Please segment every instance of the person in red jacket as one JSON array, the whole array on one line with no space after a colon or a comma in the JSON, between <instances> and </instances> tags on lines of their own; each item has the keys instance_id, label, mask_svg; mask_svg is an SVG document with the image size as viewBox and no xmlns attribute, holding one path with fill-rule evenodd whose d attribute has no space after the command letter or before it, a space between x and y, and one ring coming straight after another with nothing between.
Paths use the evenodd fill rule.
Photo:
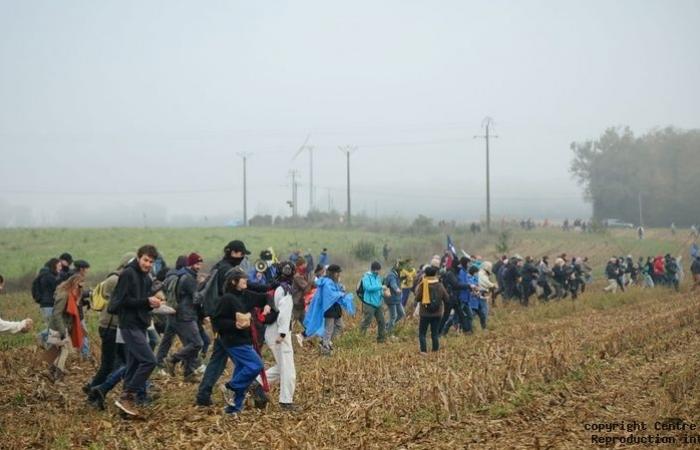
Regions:
<instances>
[{"instance_id":1,"label":"person in red jacket","mask_svg":"<svg viewBox=\"0 0 700 450\"><path fill-rule=\"evenodd\" d=\"M654 259L653 268L654 274L653 272L653 277L655 284L665 284L665 265L663 256L659 255Z\"/></svg>"}]
</instances>

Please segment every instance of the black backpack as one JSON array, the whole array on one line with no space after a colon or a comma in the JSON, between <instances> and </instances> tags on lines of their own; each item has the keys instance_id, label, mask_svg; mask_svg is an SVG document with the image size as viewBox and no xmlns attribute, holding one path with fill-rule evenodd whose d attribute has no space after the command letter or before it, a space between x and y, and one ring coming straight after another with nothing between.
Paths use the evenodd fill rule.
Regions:
<instances>
[{"instance_id":1,"label":"black backpack","mask_svg":"<svg viewBox=\"0 0 700 450\"><path fill-rule=\"evenodd\" d=\"M364 301L364 288L362 280L362 278L361 278L358 284L356 289L356 293L358 297L361 301Z\"/></svg>"},{"instance_id":2,"label":"black backpack","mask_svg":"<svg viewBox=\"0 0 700 450\"><path fill-rule=\"evenodd\" d=\"M439 311L440 307L440 301L431 289L431 285L428 285L428 291L430 299L430 303L426 304L422 304L426 312L431 314Z\"/></svg>"},{"instance_id":3,"label":"black backpack","mask_svg":"<svg viewBox=\"0 0 700 450\"><path fill-rule=\"evenodd\" d=\"M41 287L40 280L43 274L39 274L32 282L31 291L32 298L36 301L34 302L40 303L41 299Z\"/></svg>"}]
</instances>

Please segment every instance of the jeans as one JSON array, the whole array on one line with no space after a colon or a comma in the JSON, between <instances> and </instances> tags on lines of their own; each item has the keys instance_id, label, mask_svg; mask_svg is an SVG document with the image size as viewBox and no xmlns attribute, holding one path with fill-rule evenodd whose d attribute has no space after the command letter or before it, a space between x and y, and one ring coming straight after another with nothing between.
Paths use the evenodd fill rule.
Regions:
<instances>
[{"instance_id":1,"label":"jeans","mask_svg":"<svg viewBox=\"0 0 700 450\"><path fill-rule=\"evenodd\" d=\"M384 312L381 304L376 307L363 302L362 307L363 317L360 326L360 332L364 334L374 318L377 323L378 333L377 342L384 342L386 330Z\"/></svg>"},{"instance_id":2,"label":"jeans","mask_svg":"<svg viewBox=\"0 0 700 450\"><path fill-rule=\"evenodd\" d=\"M440 328L442 337L448 334L450 327L456 323L458 323L463 333L473 333L472 323L473 317L471 308L466 304L460 301L458 308L455 308L455 314L452 314L443 324L444 316L441 320L441 324Z\"/></svg>"},{"instance_id":3,"label":"jeans","mask_svg":"<svg viewBox=\"0 0 700 450\"><path fill-rule=\"evenodd\" d=\"M197 403L207 405L210 401L212 390L214 386L225 370L228 359L228 352L219 338L216 338L213 343L213 349L211 357L207 365L198 389L197 398Z\"/></svg>"},{"instance_id":4,"label":"jeans","mask_svg":"<svg viewBox=\"0 0 700 450\"><path fill-rule=\"evenodd\" d=\"M159 336L155 328L150 327L145 331L147 332L148 342L150 348L152 352L158 347L159 341Z\"/></svg>"},{"instance_id":5,"label":"jeans","mask_svg":"<svg viewBox=\"0 0 700 450\"><path fill-rule=\"evenodd\" d=\"M264 368L263 361L255 351L252 345L241 345L227 348L226 350L235 367L231 379L225 386L235 393L233 409L226 412L242 411L243 407L243 401L245 398L245 394L251 384Z\"/></svg>"},{"instance_id":6,"label":"jeans","mask_svg":"<svg viewBox=\"0 0 700 450\"><path fill-rule=\"evenodd\" d=\"M324 318L324 335L322 340L322 344L325 349L329 350L333 339L343 331L344 325L341 317L337 318Z\"/></svg>"},{"instance_id":7,"label":"jeans","mask_svg":"<svg viewBox=\"0 0 700 450\"><path fill-rule=\"evenodd\" d=\"M86 356L90 355L90 348L88 336L88 332L86 324L84 319L82 320L81 321L81 325L84 332L83 340L81 350L81 355Z\"/></svg>"},{"instance_id":8,"label":"jeans","mask_svg":"<svg viewBox=\"0 0 700 450\"><path fill-rule=\"evenodd\" d=\"M39 332L39 337L40 335L45 344L48 336L49 322L53 314L53 307L40 307L41 312L45 325L45 329Z\"/></svg>"},{"instance_id":9,"label":"jeans","mask_svg":"<svg viewBox=\"0 0 700 450\"><path fill-rule=\"evenodd\" d=\"M163 361L167 356L169 352L176 334L175 325L175 318L172 316L167 316L165 328L156 356L158 366L163 366Z\"/></svg>"},{"instance_id":10,"label":"jeans","mask_svg":"<svg viewBox=\"0 0 700 450\"><path fill-rule=\"evenodd\" d=\"M471 324L466 322L465 317L464 310L461 306L462 302L456 299L450 299L446 304L439 326L443 335L447 334L452 323L454 323L454 317L450 322L449 320L451 311L455 310L455 315L462 330L466 332L471 332Z\"/></svg>"},{"instance_id":11,"label":"jeans","mask_svg":"<svg viewBox=\"0 0 700 450\"><path fill-rule=\"evenodd\" d=\"M175 322L175 330L183 345L179 351L172 355L173 362L183 362L185 376L191 375L197 368L198 364L198 356L203 344L199 333L199 329L195 320L182 322L178 321Z\"/></svg>"},{"instance_id":12,"label":"jeans","mask_svg":"<svg viewBox=\"0 0 700 450\"><path fill-rule=\"evenodd\" d=\"M124 375L124 388L125 392L134 393L145 390L145 385L152 372L156 366L156 359L150 346L148 340L147 331L138 329L121 329L121 334L124 341L124 345L126 356L126 371Z\"/></svg>"},{"instance_id":13,"label":"jeans","mask_svg":"<svg viewBox=\"0 0 700 450\"><path fill-rule=\"evenodd\" d=\"M410 288L402 288L401 304L405 310L405 308L409 298L412 291Z\"/></svg>"},{"instance_id":14,"label":"jeans","mask_svg":"<svg viewBox=\"0 0 700 450\"><path fill-rule=\"evenodd\" d=\"M428 327L430 327L431 331L432 351L439 351L439 338L440 330L439 326L441 321L441 317L422 317L421 315L419 323L419 343L421 352L427 352L426 336Z\"/></svg>"},{"instance_id":15,"label":"jeans","mask_svg":"<svg viewBox=\"0 0 700 450\"><path fill-rule=\"evenodd\" d=\"M399 321L405 317L405 313L403 305L400 302L395 304L387 304L389 313L389 320L387 324L387 334L391 334L395 326Z\"/></svg>"},{"instance_id":16,"label":"jeans","mask_svg":"<svg viewBox=\"0 0 700 450\"><path fill-rule=\"evenodd\" d=\"M202 347L201 351L202 357L204 357L208 351L209 348L211 343L211 339L205 329L202 322L198 320L198 326L200 337L202 341Z\"/></svg>"},{"instance_id":17,"label":"jeans","mask_svg":"<svg viewBox=\"0 0 700 450\"><path fill-rule=\"evenodd\" d=\"M485 330L487 325L488 311L489 311L488 307L488 303L486 299L480 298L479 300L479 304L478 308L474 309L472 308L474 314L478 315L480 323L482 330Z\"/></svg>"}]
</instances>

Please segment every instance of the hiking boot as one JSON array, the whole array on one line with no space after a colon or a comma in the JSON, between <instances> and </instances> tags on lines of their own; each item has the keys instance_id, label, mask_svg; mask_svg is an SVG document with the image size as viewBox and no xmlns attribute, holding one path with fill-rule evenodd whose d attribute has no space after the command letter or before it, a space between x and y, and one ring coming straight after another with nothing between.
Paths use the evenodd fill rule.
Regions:
<instances>
[{"instance_id":1,"label":"hiking boot","mask_svg":"<svg viewBox=\"0 0 700 450\"><path fill-rule=\"evenodd\" d=\"M201 379L198 377L196 373L190 373L192 374L185 375L183 379L185 383L189 383L196 384L200 383Z\"/></svg>"},{"instance_id":2,"label":"hiking boot","mask_svg":"<svg viewBox=\"0 0 700 450\"><path fill-rule=\"evenodd\" d=\"M234 403L234 391L228 388L228 387L227 383L221 383L219 386L219 390L220 390L223 396L225 404L228 406L233 407Z\"/></svg>"},{"instance_id":3,"label":"hiking boot","mask_svg":"<svg viewBox=\"0 0 700 450\"><path fill-rule=\"evenodd\" d=\"M291 412L300 412L301 408L298 406L292 403L279 403L280 408L284 411Z\"/></svg>"},{"instance_id":4,"label":"hiking boot","mask_svg":"<svg viewBox=\"0 0 700 450\"><path fill-rule=\"evenodd\" d=\"M259 409L264 409L269 401L269 399L262 386L255 380L250 387L251 392L253 396L254 406Z\"/></svg>"},{"instance_id":5,"label":"hiking boot","mask_svg":"<svg viewBox=\"0 0 700 450\"><path fill-rule=\"evenodd\" d=\"M224 411L225 415L230 416L228 417L236 418L240 412L240 410L231 405L229 405L224 408Z\"/></svg>"},{"instance_id":6,"label":"hiking boot","mask_svg":"<svg viewBox=\"0 0 700 450\"><path fill-rule=\"evenodd\" d=\"M136 403L135 396L133 393L124 393L121 397L114 402L115 406L125 413L126 415L135 417L140 415L138 407Z\"/></svg>"},{"instance_id":7,"label":"hiking boot","mask_svg":"<svg viewBox=\"0 0 700 450\"><path fill-rule=\"evenodd\" d=\"M90 391L88 399L91 405L95 407L100 410L105 410L105 397L106 395L104 391L98 387L93 387Z\"/></svg>"},{"instance_id":8,"label":"hiking boot","mask_svg":"<svg viewBox=\"0 0 700 450\"><path fill-rule=\"evenodd\" d=\"M86 383L82 388L82 391L87 395L89 395L91 391L92 387L90 383Z\"/></svg>"},{"instance_id":9,"label":"hiking boot","mask_svg":"<svg viewBox=\"0 0 700 450\"><path fill-rule=\"evenodd\" d=\"M197 398L196 401L196 406L201 407L209 407L213 406L213 403L210 398Z\"/></svg>"},{"instance_id":10,"label":"hiking boot","mask_svg":"<svg viewBox=\"0 0 700 450\"><path fill-rule=\"evenodd\" d=\"M164 369L167 374L173 377L177 374L175 372L176 370L176 364L178 363L171 358L166 358L163 363Z\"/></svg>"}]
</instances>

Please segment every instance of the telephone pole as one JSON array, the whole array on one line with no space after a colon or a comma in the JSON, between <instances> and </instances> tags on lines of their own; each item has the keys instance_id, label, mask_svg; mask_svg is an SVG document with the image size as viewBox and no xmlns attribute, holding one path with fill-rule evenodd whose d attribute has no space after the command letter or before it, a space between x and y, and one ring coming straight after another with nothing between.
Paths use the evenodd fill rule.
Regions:
<instances>
[{"instance_id":1,"label":"telephone pole","mask_svg":"<svg viewBox=\"0 0 700 450\"><path fill-rule=\"evenodd\" d=\"M639 214L639 226L642 227L643 227L643 223L642 204L642 195L641 190L638 194Z\"/></svg>"},{"instance_id":2,"label":"telephone pole","mask_svg":"<svg viewBox=\"0 0 700 450\"><path fill-rule=\"evenodd\" d=\"M297 171L295 170L291 170L290 173L292 180L292 198L291 202L287 202L289 203L292 209L292 215L295 219L297 216L298 207L297 200L297 181L296 183Z\"/></svg>"},{"instance_id":3,"label":"telephone pole","mask_svg":"<svg viewBox=\"0 0 700 450\"><path fill-rule=\"evenodd\" d=\"M349 228L351 225L351 206L350 183L350 155L357 150L357 146L346 145L344 146L339 146L339 150L346 154L347 176L347 224Z\"/></svg>"},{"instance_id":4,"label":"telephone pole","mask_svg":"<svg viewBox=\"0 0 700 450\"><path fill-rule=\"evenodd\" d=\"M490 199L490 153L489 144L490 138L498 138L498 135L490 135L490 128L493 122L492 118L487 116L482 122L482 125L485 129L485 135L478 135L473 138L481 138L485 139L486 151L486 227L488 233L490 230L491 216Z\"/></svg>"},{"instance_id":5,"label":"telephone pole","mask_svg":"<svg viewBox=\"0 0 700 450\"><path fill-rule=\"evenodd\" d=\"M242 158L243 162L243 226L248 227L247 210L247 158L252 154L247 152L238 152L237 154Z\"/></svg>"}]
</instances>

